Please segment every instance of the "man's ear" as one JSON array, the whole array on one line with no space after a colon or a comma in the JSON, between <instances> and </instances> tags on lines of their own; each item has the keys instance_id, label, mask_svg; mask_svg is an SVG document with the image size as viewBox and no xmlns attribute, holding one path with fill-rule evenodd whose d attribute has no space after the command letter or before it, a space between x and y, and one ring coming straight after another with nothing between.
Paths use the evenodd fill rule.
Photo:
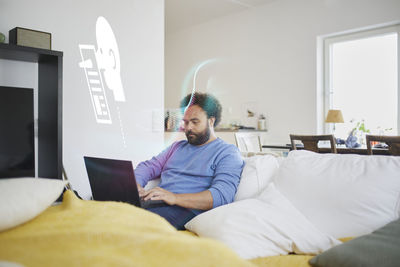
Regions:
<instances>
[{"instance_id":1,"label":"man's ear","mask_svg":"<svg viewBox=\"0 0 400 267\"><path fill-rule=\"evenodd\" d=\"M210 127L214 127L215 119L215 117L210 117L209 119L209 123Z\"/></svg>"}]
</instances>

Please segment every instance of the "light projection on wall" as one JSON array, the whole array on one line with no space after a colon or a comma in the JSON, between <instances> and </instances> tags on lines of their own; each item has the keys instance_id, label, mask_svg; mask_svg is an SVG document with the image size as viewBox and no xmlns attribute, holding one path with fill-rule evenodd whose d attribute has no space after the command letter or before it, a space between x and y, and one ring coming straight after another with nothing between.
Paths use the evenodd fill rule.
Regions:
<instances>
[{"instance_id":1,"label":"light projection on wall","mask_svg":"<svg viewBox=\"0 0 400 267\"><path fill-rule=\"evenodd\" d=\"M165 129L173 131L179 131L181 127L183 113L185 112L192 102L193 100L194 93L198 90L196 84L198 75L201 69L202 69L207 65L217 62L217 59L208 59L197 64L192 67L187 73L183 82L182 87L181 99L179 101L185 97L188 93L188 88L191 92L191 96L190 100L185 108L181 109L180 108L174 109L170 109L166 110L165 115ZM176 138L178 134L173 134L169 140L166 140L166 144L172 143ZM192 81L192 85L190 84Z\"/></svg>"},{"instance_id":2,"label":"light projection on wall","mask_svg":"<svg viewBox=\"0 0 400 267\"><path fill-rule=\"evenodd\" d=\"M116 38L110 25L105 18L100 16L97 20L96 25L96 29L97 51L94 45L88 44L79 44L79 47L82 61L78 65L84 70L90 94L94 112L97 123L112 124L111 116L105 90L105 85L113 92L114 101L119 102L125 102L125 94L123 88L120 72L120 57ZM103 81L103 75L105 83Z\"/></svg>"},{"instance_id":3,"label":"light projection on wall","mask_svg":"<svg viewBox=\"0 0 400 267\"><path fill-rule=\"evenodd\" d=\"M126 141L118 102L125 102L126 100L121 77L120 56L117 42L111 26L105 18L101 16L96 20L96 34L97 48L92 44L79 44L79 48L82 60L78 66L83 69L85 74L95 117L97 123L104 124L112 124L112 118L106 94L105 87L112 91L113 100L116 102L117 113L124 146L126 149Z\"/></svg>"},{"instance_id":4,"label":"light projection on wall","mask_svg":"<svg viewBox=\"0 0 400 267\"><path fill-rule=\"evenodd\" d=\"M182 88L183 90L182 99L185 95L185 88L190 88L187 85L189 81L188 77L189 78L193 73L193 83L190 101L189 100L188 104L183 111L183 113L185 112L188 107L192 104L194 94L196 90L196 83L197 75L201 68L202 68L208 64L209 64L213 63L217 61L216 59L209 59L198 64L194 67L192 69L188 74L185 80L185 82Z\"/></svg>"}]
</instances>

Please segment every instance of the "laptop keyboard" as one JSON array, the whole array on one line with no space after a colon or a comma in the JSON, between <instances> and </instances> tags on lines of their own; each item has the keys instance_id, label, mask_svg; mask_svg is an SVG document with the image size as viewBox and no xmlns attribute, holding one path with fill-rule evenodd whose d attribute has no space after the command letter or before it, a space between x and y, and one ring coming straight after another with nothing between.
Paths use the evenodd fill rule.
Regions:
<instances>
[{"instance_id":1,"label":"laptop keyboard","mask_svg":"<svg viewBox=\"0 0 400 267\"><path fill-rule=\"evenodd\" d=\"M140 204L143 209L158 207L167 206L169 205L162 200L148 200L146 201L142 199L140 199Z\"/></svg>"}]
</instances>

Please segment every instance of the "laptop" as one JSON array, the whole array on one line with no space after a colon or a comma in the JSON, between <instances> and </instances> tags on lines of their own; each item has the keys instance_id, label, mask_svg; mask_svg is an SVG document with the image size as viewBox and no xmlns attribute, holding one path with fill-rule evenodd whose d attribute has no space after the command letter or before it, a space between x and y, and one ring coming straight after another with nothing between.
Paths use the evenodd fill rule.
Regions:
<instances>
[{"instance_id":1,"label":"laptop","mask_svg":"<svg viewBox=\"0 0 400 267\"><path fill-rule=\"evenodd\" d=\"M89 179L93 197L94 200L103 201L116 201L129 203L142 208L147 208L158 207L167 205L163 200L149 200L145 201L139 197L138 187L137 186L133 168L131 161L120 160L101 158L90 157L84 156L84 160Z\"/></svg>"}]
</instances>

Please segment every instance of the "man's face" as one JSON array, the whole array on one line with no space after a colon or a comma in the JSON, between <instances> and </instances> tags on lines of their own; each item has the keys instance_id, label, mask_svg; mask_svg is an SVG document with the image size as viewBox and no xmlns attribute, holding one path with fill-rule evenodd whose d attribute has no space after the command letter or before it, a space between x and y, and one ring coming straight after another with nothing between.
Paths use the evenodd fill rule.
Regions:
<instances>
[{"instance_id":1,"label":"man's face","mask_svg":"<svg viewBox=\"0 0 400 267\"><path fill-rule=\"evenodd\" d=\"M202 108L197 105L191 105L186 111L183 118L185 134L189 143L193 145L201 145L205 143L209 140L210 136L210 127L209 123L213 123L213 119L208 119L206 112Z\"/></svg>"}]
</instances>

